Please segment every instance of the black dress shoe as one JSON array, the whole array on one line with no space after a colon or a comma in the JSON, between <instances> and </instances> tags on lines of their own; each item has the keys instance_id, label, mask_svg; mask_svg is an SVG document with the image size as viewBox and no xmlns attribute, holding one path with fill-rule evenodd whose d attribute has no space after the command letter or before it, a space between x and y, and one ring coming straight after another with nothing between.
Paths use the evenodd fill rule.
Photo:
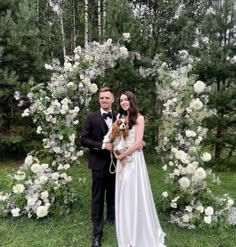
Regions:
<instances>
[{"instance_id":1,"label":"black dress shoe","mask_svg":"<svg viewBox=\"0 0 236 247\"><path fill-rule=\"evenodd\" d=\"M94 239L93 239L91 247L101 247L101 237L94 237Z\"/></svg>"}]
</instances>

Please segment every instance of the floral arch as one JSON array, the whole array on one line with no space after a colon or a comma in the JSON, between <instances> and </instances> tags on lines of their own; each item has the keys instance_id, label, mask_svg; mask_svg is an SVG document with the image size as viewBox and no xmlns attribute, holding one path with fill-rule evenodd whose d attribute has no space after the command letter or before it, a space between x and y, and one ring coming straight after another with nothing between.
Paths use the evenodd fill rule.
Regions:
<instances>
[{"instance_id":1,"label":"floral arch","mask_svg":"<svg viewBox=\"0 0 236 247\"><path fill-rule=\"evenodd\" d=\"M36 216L38 219L44 217L58 209L63 209L71 203L74 199L73 195L70 191L70 184L72 177L68 175L69 168L79 161L79 157L84 154L82 150L77 150L75 140L78 135L77 130L77 126L79 122L79 113L82 106L87 107L93 94L97 91L97 85L90 81L101 75L109 68L113 68L118 60L124 59L128 58L129 54L125 46L118 44L113 44L110 38L105 43L101 44L96 42L90 43L86 49L78 47L74 50L74 55L70 57L66 57L64 66L60 66L59 61L54 60L52 65L45 65L46 69L51 70L52 72L51 80L46 85L40 84L33 87L27 95L30 105L22 114L23 117L31 116L35 125L37 126L37 133L43 136L43 146L42 150L33 151L28 154L23 164L12 178L12 190L7 193L0 192L0 215L6 215L11 214L14 218L25 214L29 217ZM20 92L16 92L15 98L20 101L20 105L24 104Z\"/></svg>"}]
</instances>

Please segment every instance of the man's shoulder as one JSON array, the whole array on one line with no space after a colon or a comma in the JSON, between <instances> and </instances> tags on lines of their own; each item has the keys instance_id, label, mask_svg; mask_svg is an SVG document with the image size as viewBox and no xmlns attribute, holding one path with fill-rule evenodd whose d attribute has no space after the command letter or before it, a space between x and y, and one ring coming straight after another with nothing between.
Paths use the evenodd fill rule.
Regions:
<instances>
[{"instance_id":1,"label":"man's shoulder","mask_svg":"<svg viewBox=\"0 0 236 247\"><path fill-rule=\"evenodd\" d=\"M92 118L96 116L99 116L100 113L101 115L100 111L97 111L93 112L88 112L87 115L88 118Z\"/></svg>"}]
</instances>

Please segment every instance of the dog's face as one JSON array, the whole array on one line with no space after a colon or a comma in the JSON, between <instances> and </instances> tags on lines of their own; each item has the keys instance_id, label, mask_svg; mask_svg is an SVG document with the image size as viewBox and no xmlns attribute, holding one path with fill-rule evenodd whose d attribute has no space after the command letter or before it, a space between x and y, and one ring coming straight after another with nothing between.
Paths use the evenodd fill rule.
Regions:
<instances>
[{"instance_id":1,"label":"dog's face","mask_svg":"<svg viewBox=\"0 0 236 247\"><path fill-rule=\"evenodd\" d=\"M123 118L117 120L117 124L119 128L119 130L123 130L127 129L128 125L128 123L126 119L121 119Z\"/></svg>"}]
</instances>

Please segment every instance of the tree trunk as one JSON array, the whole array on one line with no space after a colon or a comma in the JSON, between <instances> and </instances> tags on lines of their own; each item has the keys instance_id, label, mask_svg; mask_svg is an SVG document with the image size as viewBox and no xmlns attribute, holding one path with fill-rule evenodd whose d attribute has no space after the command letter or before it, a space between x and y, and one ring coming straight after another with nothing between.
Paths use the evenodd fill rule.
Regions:
<instances>
[{"instance_id":1,"label":"tree trunk","mask_svg":"<svg viewBox=\"0 0 236 247\"><path fill-rule=\"evenodd\" d=\"M106 10L107 12L106 7L106 0L103 0L103 19L102 34L102 39L103 41L105 37L106 27Z\"/></svg>"},{"instance_id":2,"label":"tree trunk","mask_svg":"<svg viewBox=\"0 0 236 247\"><path fill-rule=\"evenodd\" d=\"M102 40L102 31L101 16L101 0L98 0L97 3L98 3L97 8L98 6L98 37L100 43Z\"/></svg>"},{"instance_id":3,"label":"tree trunk","mask_svg":"<svg viewBox=\"0 0 236 247\"><path fill-rule=\"evenodd\" d=\"M85 34L84 47L87 48L88 46L88 0L85 0Z\"/></svg>"}]
</instances>

